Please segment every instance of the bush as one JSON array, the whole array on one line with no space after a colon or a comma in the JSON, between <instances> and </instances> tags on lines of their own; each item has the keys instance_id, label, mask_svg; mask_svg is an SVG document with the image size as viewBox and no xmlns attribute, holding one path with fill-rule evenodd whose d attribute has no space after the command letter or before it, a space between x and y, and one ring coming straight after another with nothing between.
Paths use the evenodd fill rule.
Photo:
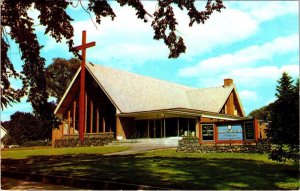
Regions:
<instances>
[{"instance_id":1,"label":"bush","mask_svg":"<svg viewBox=\"0 0 300 191\"><path fill-rule=\"evenodd\" d=\"M51 142L49 141L40 140L36 141L29 141L25 142L20 146L24 147L28 147L41 146L51 146Z\"/></svg>"},{"instance_id":2,"label":"bush","mask_svg":"<svg viewBox=\"0 0 300 191\"><path fill-rule=\"evenodd\" d=\"M81 142L78 136L71 137L65 138L67 139L57 140L55 142L55 147L69 147L88 146L102 146L107 144L113 141L114 137L112 133L107 134L89 135L85 137L84 142Z\"/></svg>"}]
</instances>

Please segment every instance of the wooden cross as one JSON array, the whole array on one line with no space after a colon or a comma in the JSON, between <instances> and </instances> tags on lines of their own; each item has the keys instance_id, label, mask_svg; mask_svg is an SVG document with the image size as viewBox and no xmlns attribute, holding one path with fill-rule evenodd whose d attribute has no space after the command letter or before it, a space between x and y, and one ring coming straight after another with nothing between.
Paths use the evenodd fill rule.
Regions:
<instances>
[{"instance_id":1,"label":"wooden cross","mask_svg":"<svg viewBox=\"0 0 300 191\"><path fill-rule=\"evenodd\" d=\"M87 43L86 42L86 31L82 31L82 45L75 47L75 49L80 50L81 50L82 54L81 69L80 84L80 88L79 107L79 137L81 142L83 142L84 138L84 129L87 127L84 127L85 115L85 101L84 97L85 93L85 70L86 54L86 50L87 48L95 46L96 44L95 42Z\"/></svg>"}]
</instances>

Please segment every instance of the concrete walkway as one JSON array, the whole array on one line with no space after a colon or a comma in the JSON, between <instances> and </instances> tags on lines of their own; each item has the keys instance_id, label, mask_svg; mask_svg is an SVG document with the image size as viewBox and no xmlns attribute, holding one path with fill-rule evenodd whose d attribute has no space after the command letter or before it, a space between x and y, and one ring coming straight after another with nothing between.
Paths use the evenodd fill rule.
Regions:
<instances>
[{"instance_id":1,"label":"concrete walkway","mask_svg":"<svg viewBox=\"0 0 300 191\"><path fill-rule=\"evenodd\" d=\"M119 145L130 146L131 148L125 151L124 151L113 153L104 154L104 156L121 155L127 155L134 154L145 151L152 150L164 149L171 148L176 148L178 144L178 140L182 138L174 137L170 137L172 138L151 139L140 139L136 142L133 142L131 143L127 141L127 142L118 141L111 145Z\"/></svg>"},{"instance_id":2,"label":"concrete walkway","mask_svg":"<svg viewBox=\"0 0 300 191\"><path fill-rule=\"evenodd\" d=\"M121 155L119 156L124 155L136 154L140 152L152 150L164 149L171 148L177 148L175 147L166 146L156 145L146 145L142 144L134 143L133 144L127 145L125 146L130 146L131 148L127 150L119 152L103 154L105 155L103 156Z\"/></svg>"}]
</instances>

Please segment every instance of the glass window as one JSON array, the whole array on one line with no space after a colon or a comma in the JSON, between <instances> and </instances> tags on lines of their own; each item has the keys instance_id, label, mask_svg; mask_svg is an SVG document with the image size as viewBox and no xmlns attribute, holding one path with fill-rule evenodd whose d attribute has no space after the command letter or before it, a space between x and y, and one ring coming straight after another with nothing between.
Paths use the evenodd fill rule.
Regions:
<instances>
[{"instance_id":1,"label":"glass window","mask_svg":"<svg viewBox=\"0 0 300 191\"><path fill-rule=\"evenodd\" d=\"M202 140L206 140L209 141L214 140L214 133L213 124L205 124L207 125L202 125Z\"/></svg>"}]
</instances>

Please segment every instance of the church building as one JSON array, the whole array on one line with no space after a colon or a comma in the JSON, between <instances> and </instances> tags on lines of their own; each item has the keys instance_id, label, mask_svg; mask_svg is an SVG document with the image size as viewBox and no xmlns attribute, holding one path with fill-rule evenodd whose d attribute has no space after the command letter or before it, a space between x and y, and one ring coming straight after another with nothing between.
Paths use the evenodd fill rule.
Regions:
<instances>
[{"instance_id":1,"label":"church building","mask_svg":"<svg viewBox=\"0 0 300 191\"><path fill-rule=\"evenodd\" d=\"M216 140L221 136L224 141L231 141L236 135L238 141L245 141L245 126L247 122L250 129L249 133L254 135L250 138L254 140L258 138L255 121L245 117L245 114L235 86L232 79L224 79L224 84L218 87L200 88L196 88L177 84L120 70L110 68L86 62L85 67L84 128L84 135L112 133L116 140L136 138L157 138L191 136L197 136L202 143L206 141L216 143L221 140ZM58 130L54 132L53 139L62 139L66 136L79 134L79 102L80 80L81 67L80 67L55 110L55 115L61 120L62 124ZM218 130L218 123L223 127Z\"/></svg>"}]
</instances>

